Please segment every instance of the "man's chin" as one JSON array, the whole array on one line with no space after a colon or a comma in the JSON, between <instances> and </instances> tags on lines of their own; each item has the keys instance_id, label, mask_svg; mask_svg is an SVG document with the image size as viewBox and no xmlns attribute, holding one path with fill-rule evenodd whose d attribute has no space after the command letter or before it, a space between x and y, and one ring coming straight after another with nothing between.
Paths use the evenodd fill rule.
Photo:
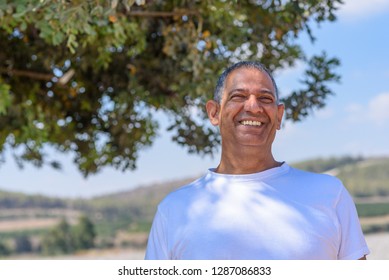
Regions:
<instances>
[{"instance_id":1,"label":"man's chin","mask_svg":"<svg viewBox=\"0 0 389 280\"><path fill-rule=\"evenodd\" d=\"M270 138L264 137L260 135L250 134L245 134L236 138L236 142L235 143L243 148L244 146L255 148L255 147L265 149L267 148L271 148L272 142Z\"/></svg>"}]
</instances>

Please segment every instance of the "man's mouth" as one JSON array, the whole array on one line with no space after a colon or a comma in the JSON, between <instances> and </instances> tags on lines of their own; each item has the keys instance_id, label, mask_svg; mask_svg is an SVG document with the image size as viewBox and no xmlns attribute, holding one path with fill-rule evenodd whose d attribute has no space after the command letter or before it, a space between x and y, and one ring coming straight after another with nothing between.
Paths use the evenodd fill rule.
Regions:
<instances>
[{"instance_id":1,"label":"man's mouth","mask_svg":"<svg viewBox=\"0 0 389 280\"><path fill-rule=\"evenodd\" d=\"M254 126L258 127L262 125L262 123L258 121L244 120L242 121L239 122L239 123L245 126Z\"/></svg>"}]
</instances>

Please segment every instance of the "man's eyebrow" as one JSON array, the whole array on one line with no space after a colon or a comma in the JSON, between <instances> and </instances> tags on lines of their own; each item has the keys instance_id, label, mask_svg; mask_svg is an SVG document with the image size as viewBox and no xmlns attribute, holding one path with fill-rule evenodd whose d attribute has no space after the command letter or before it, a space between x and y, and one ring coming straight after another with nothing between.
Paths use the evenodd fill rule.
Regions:
<instances>
[{"instance_id":1,"label":"man's eyebrow","mask_svg":"<svg viewBox=\"0 0 389 280\"><path fill-rule=\"evenodd\" d=\"M255 91L257 92L265 94L270 94L274 96L275 95L273 91L269 89L265 88L261 88L259 91ZM235 88L237 89L233 89L227 94L229 95L235 92L248 92L251 90L244 88Z\"/></svg>"}]
</instances>

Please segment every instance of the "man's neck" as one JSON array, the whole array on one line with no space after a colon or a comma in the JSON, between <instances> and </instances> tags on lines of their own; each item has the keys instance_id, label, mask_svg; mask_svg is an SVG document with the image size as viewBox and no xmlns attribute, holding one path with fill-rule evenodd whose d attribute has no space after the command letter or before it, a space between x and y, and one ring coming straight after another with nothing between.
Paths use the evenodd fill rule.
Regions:
<instances>
[{"instance_id":1,"label":"man's neck","mask_svg":"<svg viewBox=\"0 0 389 280\"><path fill-rule=\"evenodd\" d=\"M248 150L243 149L239 151L239 154L225 153L222 152L221 159L219 166L214 170L218 173L227 174L248 174L255 173L270 169L276 167L280 166L282 163L275 160L271 152L264 153L258 152L253 151L252 149Z\"/></svg>"}]
</instances>

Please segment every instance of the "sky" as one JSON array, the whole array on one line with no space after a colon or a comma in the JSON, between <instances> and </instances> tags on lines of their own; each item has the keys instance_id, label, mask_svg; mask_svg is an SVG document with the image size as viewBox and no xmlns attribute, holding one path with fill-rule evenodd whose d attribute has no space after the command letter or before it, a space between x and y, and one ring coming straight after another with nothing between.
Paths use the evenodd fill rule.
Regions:
<instances>
[{"instance_id":1,"label":"sky","mask_svg":"<svg viewBox=\"0 0 389 280\"><path fill-rule=\"evenodd\" d=\"M325 108L315 112L300 123L285 122L274 143L273 150L276 160L290 163L313 158L349 155L358 156L389 156L389 0L347 0L338 13L338 18L336 22L314 25L314 34L317 39L313 45L305 35L299 41L308 55L319 54L325 50L329 56L337 56L341 61L341 65L336 71L342 76L340 84L330 84L336 95L329 97ZM167 122L165 116L161 115L157 118L162 120L160 135L149 149L140 151L136 170L123 172L108 168L85 179L73 164L71 156L48 150L50 157L60 161L64 167L59 171L48 167L36 168L29 164L22 169L18 168L10 153L6 153L6 162L0 165L0 189L31 194L41 194L55 197L78 198L87 198L109 193L128 190L136 187L191 177L199 177L209 168L218 166L220 154L204 157L188 154L186 150L171 141L171 134L164 131ZM277 72L275 76L281 95L299 87L298 81L305 69L303 63L297 63L295 67Z\"/></svg>"}]
</instances>

